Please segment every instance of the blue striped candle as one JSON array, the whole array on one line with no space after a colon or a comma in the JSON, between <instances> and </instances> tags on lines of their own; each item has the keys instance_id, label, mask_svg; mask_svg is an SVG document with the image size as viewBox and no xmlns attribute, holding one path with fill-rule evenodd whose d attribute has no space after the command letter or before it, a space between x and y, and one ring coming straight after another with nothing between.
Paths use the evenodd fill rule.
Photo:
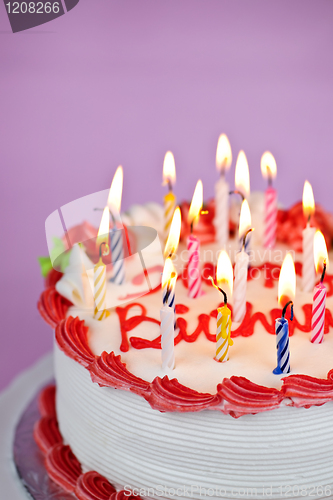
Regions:
<instances>
[{"instance_id":1,"label":"blue striped candle","mask_svg":"<svg viewBox=\"0 0 333 500\"><path fill-rule=\"evenodd\" d=\"M290 362L289 339L289 326L288 321L285 317L285 313L287 308L290 303L291 307L291 320L293 320L293 302L289 301L284 307L282 313L282 317L277 319L275 323L276 342L277 350L277 367L273 371L274 374L285 374L290 372Z\"/></svg>"},{"instance_id":2,"label":"blue striped candle","mask_svg":"<svg viewBox=\"0 0 333 500\"><path fill-rule=\"evenodd\" d=\"M111 252L113 268L113 272L110 281L118 285L124 284L125 280L124 252L123 245L123 230L115 228L110 231L110 238Z\"/></svg>"}]
</instances>

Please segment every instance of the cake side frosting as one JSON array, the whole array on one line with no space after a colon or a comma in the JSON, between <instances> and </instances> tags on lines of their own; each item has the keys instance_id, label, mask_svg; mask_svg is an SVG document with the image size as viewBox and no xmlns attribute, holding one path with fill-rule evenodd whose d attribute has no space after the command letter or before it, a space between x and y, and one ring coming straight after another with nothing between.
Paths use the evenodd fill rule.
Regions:
<instances>
[{"instance_id":1,"label":"cake side frosting","mask_svg":"<svg viewBox=\"0 0 333 500\"><path fill-rule=\"evenodd\" d=\"M173 498L168 491L172 488L193 488L186 494L177 494L178 498L200 498L200 488L213 488L217 497L241 499L244 488L254 488L257 492L252 498L263 498L262 488L272 488L272 498L278 498L279 489L285 485L298 486L309 489L311 485L332 485L331 451L333 443L333 434L329 431L333 405L332 401L319 407L306 408L283 407L271 412L266 412L256 415L246 415L238 420L214 411L163 413L153 410L143 398L130 392L92 384L87 370L55 347L55 363L57 386L57 410L60 429L65 443L69 442L75 455L79 458L84 472L95 469L118 488L134 488L138 491L150 489L149 498ZM290 494L285 498L299 498ZM163 485L164 493L159 493Z\"/></svg>"},{"instance_id":2,"label":"cake side frosting","mask_svg":"<svg viewBox=\"0 0 333 500\"><path fill-rule=\"evenodd\" d=\"M94 321L90 310L61 297L54 286L56 280L50 280L51 285L42 295L39 306L42 316L56 330L55 371L57 386L57 414L62 442L58 443L59 435L52 416L39 425L40 447L52 446L47 459L50 474L82 500L108 498L110 484L124 490L111 493L111 500L129 497L131 489L147 498L201 498L203 489L212 491L217 497L242 499L250 488L252 498L263 498L266 490L271 498L302 498L304 490L315 499L322 497L320 487L332 488L331 452L333 441L330 425L333 406L332 343L330 332L333 321L328 308L325 342L317 347L309 342L311 294L299 294L295 311L296 320L291 325L290 334L292 374L284 377L271 374L276 362L274 320L280 312L276 305L276 282L280 262L265 264L258 253L254 274L249 275L247 314L241 325L233 325L234 346L227 363L217 363L213 360L215 347L216 309L221 299L204 278L204 297L192 301L187 298L186 268L178 268L177 292L176 369L170 372L162 371L158 314L161 304L160 269L155 261L150 269L151 291L142 295L143 275L131 274L130 262L126 288L118 289L108 283L108 296L119 300L109 318L101 323ZM206 264L207 273L214 273L214 257ZM328 277L329 295L332 295L332 277ZM333 299L329 296L327 306L331 308Z\"/></svg>"}]
</instances>

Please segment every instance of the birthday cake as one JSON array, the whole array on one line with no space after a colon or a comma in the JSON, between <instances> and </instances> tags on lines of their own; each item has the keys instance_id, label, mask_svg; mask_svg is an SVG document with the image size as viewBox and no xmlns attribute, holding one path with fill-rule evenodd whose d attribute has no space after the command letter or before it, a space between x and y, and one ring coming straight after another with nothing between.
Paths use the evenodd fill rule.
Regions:
<instances>
[{"instance_id":1,"label":"birthday cake","mask_svg":"<svg viewBox=\"0 0 333 500\"><path fill-rule=\"evenodd\" d=\"M195 297L191 297L189 270L189 249L185 241L191 229L185 222L189 207L185 204L181 206L183 224L180 244L173 258L175 285L171 304L161 289L161 274L165 268L159 240L163 238L164 216L162 207L156 204L135 207L122 217L122 242L132 249L125 258L125 279L120 283L115 280L115 264L103 257L99 241L101 261L95 251L97 228L85 223L68 232L73 244L64 272L50 271L38 307L42 316L55 330L56 412L53 406L54 389L48 388L41 396L42 419L35 426L35 439L45 455L46 468L51 478L79 499L113 499L131 496L146 498L198 498L205 496L230 499L250 498L331 498L333 494L333 433L331 427L333 412L333 338L332 334L333 276L326 272L325 281L327 292L323 343L313 343L313 291L304 292L301 284L303 254L294 252L297 285L292 322L289 308L284 316L289 327L288 346L289 369L284 369L283 354L277 359L276 323L282 315L277 299L280 269L291 243L280 243L268 253L262 249L260 230L252 236L250 265L246 273L246 301L243 317L224 332L223 341L227 341L226 355L222 360L217 344L219 317L233 307L224 305L224 296L214 287L220 246L215 240L212 202L193 231L193 237L201 242L200 253L201 282ZM96 280L102 260L106 279L103 307L98 312ZM239 239L229 242L228 251L233 261L239 252ZM162 296L172 312L164 332ZM280 235L287 236L281 229L289 220L287 211L278 215ZM172 348L163 337L168 328L175 332ZM154 228L156 234L135 231L137 226ZM326 239L331 238L329 217L325 221ZM263 206L256 201L250 209L263 213ZM294 234L299 234L299 225L294 225ZM278 366L281 374L272 373Z\"/></svg>"}]
</instances>

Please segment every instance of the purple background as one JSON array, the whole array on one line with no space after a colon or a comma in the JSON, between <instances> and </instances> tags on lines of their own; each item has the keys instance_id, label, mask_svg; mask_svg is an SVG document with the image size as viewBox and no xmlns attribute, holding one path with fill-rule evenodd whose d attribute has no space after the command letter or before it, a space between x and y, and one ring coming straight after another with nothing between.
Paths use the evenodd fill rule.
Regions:
<instances>
[{"instance_id":1,"label":"purple background","mask_svg":"<svg viewBox=\"0 0 333 500\"><path fill-rule=\"evenodd\" d=\"M215 179L215 152L218 135L222 132L228 133L235 158L239 149L245 149L250 166L252 190L265 188L258 166L262 152L268 148L275 155L278 167L277 185L280 200L288 206L300 198L305 177L312 182L316 199L333 212L332 192L333 82L333 2L329 0L250 0L159 0L81 0L76 8L55 21L25 32L12 35L4 6L0 2L0 82L2 246L0 388L52 347L52 332L39 316L35 305L43 285L36 258L47 253L44 225L47 216L62 205L84 195L109 187L115 169L121 162L125 172L123 209L134 202L161 201L164 190L161 185L162 161L167 148L174 152L177 170L177 198L191 197L197 178L203 179L205 198L212 197ZM233 184L234 163L228 178Z\"/></svg>"}]
</instances>

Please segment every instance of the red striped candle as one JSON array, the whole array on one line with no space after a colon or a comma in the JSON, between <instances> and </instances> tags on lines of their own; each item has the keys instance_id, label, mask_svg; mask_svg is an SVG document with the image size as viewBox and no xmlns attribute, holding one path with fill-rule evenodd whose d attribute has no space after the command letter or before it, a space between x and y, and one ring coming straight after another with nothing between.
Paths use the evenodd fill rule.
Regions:
<instances>
[{"instance_id":1,"label":"red striped candle","mask_svg":"<svg viewBox=\"0 0 333 500\"><path fill-rule=\"evenodd\" d=\"M198 298L201 294L201 282L200 261L200 257L199 253L200 243L198 239L191 234L188 238L187 243L187 247L189 256L188 265L188 296L191 298Z\"/></svg>"},{"instance_id":2,"label":"red striped candle","mask_svg":"<svg viewBox=\"0 0 333 500\"><path fill-rule=\"evenodd\" d=\"M264 239L264 248L274 248L276 241L277 215L277 195L276 190L269 186L265 194L265 216Z\"/></svg>"},{"instance_id":3,"label":"red striped candle","mask_svg":"<svg viewBox=\"0 0 333 500\"><path fill-rule=\"evenodd\" d=\"M312 326L311 343L322 343L324 338L325 315L326 297L327 291L325 286L321 281L314 289L313 303L312 314Z\"/></svg>"}]
</instances>

